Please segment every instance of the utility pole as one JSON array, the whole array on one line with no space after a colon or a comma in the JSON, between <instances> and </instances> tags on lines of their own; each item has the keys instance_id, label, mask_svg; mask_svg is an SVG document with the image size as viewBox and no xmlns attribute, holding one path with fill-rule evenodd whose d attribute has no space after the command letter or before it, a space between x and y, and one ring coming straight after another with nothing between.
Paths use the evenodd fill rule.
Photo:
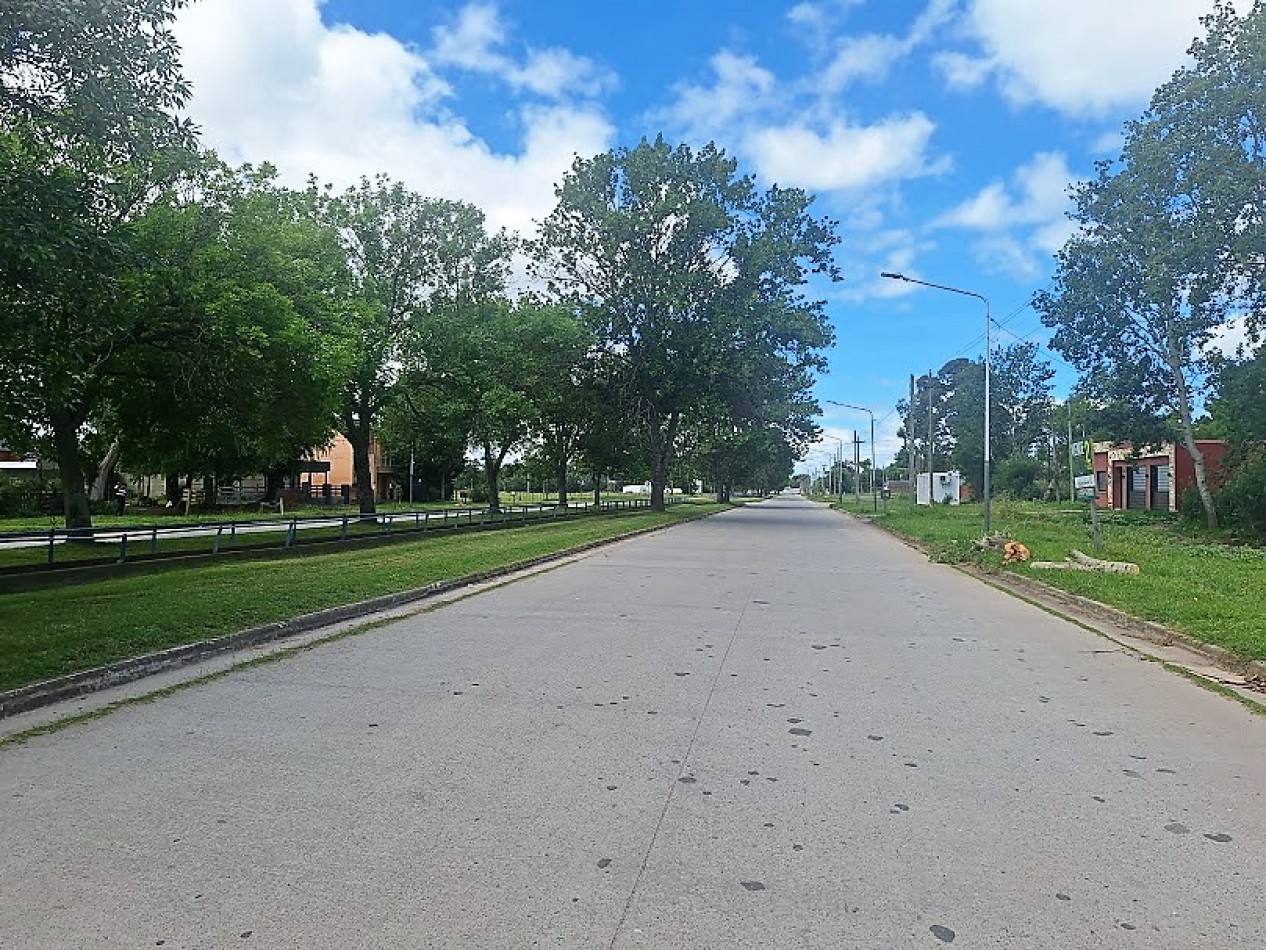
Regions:
<instances>
[{"instance_id":1,"label":"utility pole","mask_svg":"<svg viewBox=\"0 0 1266 950\"><path fill-rule=\"evenodd\" d=\"M928 427L927 458L928 490L929 505L932 501L932 486L934 470L934 446L933 441L934 435L932 389L932 370L929 369L927 377Z\"/></svg>"},{"instance_id":2,"label":"utility pole","mask_svg":"<svg viewBox=\"0 0 1266 950\"><path fill-rule=\"evenodd\" d=\"M912 490L914 486L914 478L915 468L913 452L913 439L912 435L913 413L915 402L915 378L912 372L909 376L909 397L906 423L904 427L907 458L907 476L910 481Z\"/></svg>"},{"instance_id":3,"label":"utility pole","mask_svg":"<svg viewBox=\"0 0 1266 950\"><path fill-rule=\"evenodd\" d=\"M853 430L854 457L855 486L855 503L860 503L860 442L857 431Z\"/></svg>"},{"instance_id":4,"label":"utility pole","mask_svg":"<svg viewBox=\"0 0 1266 950\"><path fill-rule=\"evenodd\" d=\"M1073 442L1073 425L1071 400L1067 402L1068 412L1068 442L1069 464L1070 496L1070 500L1075 501L1076 497L1075 484L1075 472Z\"/></svg>"}]
</instances>

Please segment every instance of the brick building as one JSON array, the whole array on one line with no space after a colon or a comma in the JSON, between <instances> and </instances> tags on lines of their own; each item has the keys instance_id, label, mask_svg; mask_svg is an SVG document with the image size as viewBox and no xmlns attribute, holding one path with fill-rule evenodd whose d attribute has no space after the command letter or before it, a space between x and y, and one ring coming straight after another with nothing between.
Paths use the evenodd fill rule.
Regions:
<instances>
[{"instance_id":1,"label":"brick building","mask_svg":"<svg viewBox=\"0 0 1266 950\"><path fill-rule=\"evenodd\" d=\"M1176 512L1180 510L1183 495L1187 488L1195 486L1195 468L1191 455L1183 445L1174 443L1135 448L1129 443L1098 442L1093 445L1093 465L1096 482L1096 503L1101 508ZM1227 448L1223 440L1196 440L1197 447L1203 457L1206 475L1211 485L1217 485L1221 474L1221 462Z\"/></svg>"}]
</instances>

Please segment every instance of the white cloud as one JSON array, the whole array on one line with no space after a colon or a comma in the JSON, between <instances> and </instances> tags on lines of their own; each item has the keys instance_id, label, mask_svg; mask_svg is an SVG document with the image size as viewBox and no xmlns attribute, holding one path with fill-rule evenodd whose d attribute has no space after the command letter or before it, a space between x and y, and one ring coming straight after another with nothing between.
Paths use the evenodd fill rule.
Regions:
<instances>
[{"instance_id":1,"label":"white cloud","mask_svg":"<svg viewBox=\"0 0 1266 950\"><path fill-rule=\"evenodd\" d=\"M936 249L933 242L906 229L888 229L865 234L864 256L850 256L845 266L845 284L831 295L843 303L858 303L878 299L891 299L903 297L919 289L916 285L880 277L881 272L914 274L919 257Z\"/></svg>"},{"instance_id":2,"label":"white cloud","mask_svg":"<svg viewBox=\"0 0 1266 950\"><path fill-rule=\"evenodd\" d=\"M876 81L885 78L894 63L908 52L907 42L894 36L879 34L867 34L842 39L830 63L815 82L823 91L834 92L843 89L857 79Z\"/></svg>"},{"instance_id":3,"label":"white cloud","mask_svg":"<svg viewBox=\"0 0 1266 950\"><path fill-rule=\"evenodd\" d=\"M484 209L492 226L526 232L554 206L553 188L576 154L591 155L608 149L615 131L596 105L528 105L517 110L523 139L517 152L497 153L448 109L450 88L437 71L438 60L457 54L429 58L387 34L372 34L322 21L317 0L203 0L184 9L176 23L186 71L195 88L188 112L203 128L203 140L230 161L273 162L289 184L300 185L309 172L340 187L382 171L427 195L468 200ZM473 63L505 39L496 19L473 17L458 22ZM558 89L575 70L530 59L519 69L523 86Z\"/></svg>"},{"instance_id":4,"label":"white cloud","mask_svg":"<svg viewBox=\"0 0 1266 950\"><path fill-rule=\"evenodd\" d=\"M801 2L794 5L786 15L787 20L794 26L808 33L802 37L811 41L820 39L830 32L836 23L850 8L862 5L867 0L818 0L818 2Z\"/></svg>"},{"instance_id":5,"label":"white cloud","mask_svg":"<svg viewBox=\"0 0 1266 950\"><path fill-rule=\"evenodd\" d=\"M1100 134L1090 146L1091 151L1096 154L1110 156L1114 158L1120 155L1125 143L1124 133L1120 128Z\"/></svg>"},{"instance_id":6,"label":"white cloud","mask_svg":"<svg viewBox=\"0 0 1266 950\"><path fill-rule=\"evenodd\" d=\"M933 65L939 70L948 86L953 89L970 90L977 88L986 82L995 67L989 59L969 56L962 53L950 51L935 54L932 58Z\"/></svg>"},{"instance_id":7,"label":"white cloud","mask_svg":"<svg viewBox=\"0 0 1266 950\"><path fill-rule=\"evenodd\" d=\"M472 2L461 8L453 22L433 30L434 47L431 54L437 64L496 76L516 90L525 90L544 97L558 99L570 96L596 96L615 85L615 76L588 59L559 48L527 49L524 62L520 64L502 50L509 44L508 29L494 3Z\"/></svg>"},{"instance_id":8,"label":"white cloud","mask_svg":"<svg viewBox=\"0 0 1266 950\"><path fill-rule=\"evenodd\" d=\"M1211 9L1209 0L1065 0L972 0L967 22L985 51L985 58L1003 92L1016 103L1039 102L1069 114L1102 114L1117 108L1141 104L1183 62L1185 51L1201 30L1197 19ZM983 65L964 57L940 56L937 62L949 81L969 85ZM1237 0L1236 6L1245 11L1253 0Z\"/></svg>"},{"instance_id":9,"label":"white cloud","mask_svg":"<svg viewBox=\"0 0 1266 950\"><path fill-rule=\"evenodd\" d=\"M1014 172L1012 187L996 181L988 185L975 196L938 218L937 225L984 230L1001 230L1020 224L1039 224L1062 218L1070 206L1068 188L1077 178L1068 167L1066 157L1060 152L1042 152Z\"/></svg>"},{"instance_id":10,"label":"white cloud","mask_svg":"<svg viewBox=\"0 0 1266 950\"><path fill-rule=\"evenodd\" d=\"M827 95L838 93L858 79L873 82L884 79L895 64L932 39L940 28L952 18L955 0L931 0L904 36L876 33L840 36L834 42L834 51L825 67L810 80L816 90Z\"/></svg>"},{"instance_id":11,"label":"white cloud","mask_svg":"<svg viewBox=\"0 0 1266 950\"><path fill-rule=\"evenodd\" d=\"M974 242L971 249L973 257L984 272L992 274L1002 274L1024 281L1032 281L1044 272L1029 246L1017 238L1009 234L993 234Z\"/></svg>"},{"instance_id":12,"label":"white cloud","mask_svg":"<svg viewBox=\"0 0 1266 950\"><path fill-rule=\"evenodd\" d=\"M723 50L710 59L713 78L710 84L682 83L675 88L676 100L663 114L663 118L685 131L688 137L703 140L715 137L733 124L755 114L762 108L776 85L775 76L754 58Z\"/></svg>"},{"instance_id":13,"label":"white cloud","mask_svg":"<svg viewBox=\"0 0 1266 950\"><path fill-rule=\"evenodd\" d=\"M437 62L477 71L496 71L505 67L509 61L496 50L505 43L506 31L495 5L487 3L471 3L461 9L452 24L437 27L433 31L434 48L433 55Z\"/></svg>"},{"instance_id":14,"label":"white cloud","mask_svg":"<svg viewBox=\"0 0 1266 950\"><path fill-rule=\"evenodd\" d=\"M819 190L860 189L896 179L934 174L942 166L928 159L928 145L935 126L924 114L918 112L905 116L894 116L873 125L855 125L841 119L831 123L824 133L804 125L758 128L746 139L746 147L763 176L780 184Z\"/></svg>"},{"instance_id":15,"label":"white cloud","mask_svg":"<svg viewBox=\"0 0 1266 950\"><path fill-rule=\"evenodd\" d=\"M1076 180L1062 153L1038 153L1029 163L1015 170L1010 184L999 181L992 182L971 198L948 211L933 222L934 227L953 228L984 232L985 236L976 242L972 250L981 265L994 272L1007 273L1022 279L1031 279L1041 270L1036 255L1048 256L1056 252L1074 231L1076 226L1065 216L1071 205L1067 187Z\"/></svg>"}]
</instances>

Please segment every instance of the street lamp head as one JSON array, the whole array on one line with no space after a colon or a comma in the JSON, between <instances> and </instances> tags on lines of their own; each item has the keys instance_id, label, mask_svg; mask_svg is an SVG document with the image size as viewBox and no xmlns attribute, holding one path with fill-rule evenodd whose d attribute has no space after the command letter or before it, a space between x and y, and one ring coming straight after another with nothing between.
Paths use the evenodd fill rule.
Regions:
<instances>
[{"instance_id":1,"label":"street lamp head","mask_svg":"<svg viewBox=\"0 0 1266 950\"><path fill-rule=\"evenodd\" d=\"M881 277L885 278L906 281L910 280L904 275L899 273L889 272L881 272Z\"/></svg>"}]
</instances>

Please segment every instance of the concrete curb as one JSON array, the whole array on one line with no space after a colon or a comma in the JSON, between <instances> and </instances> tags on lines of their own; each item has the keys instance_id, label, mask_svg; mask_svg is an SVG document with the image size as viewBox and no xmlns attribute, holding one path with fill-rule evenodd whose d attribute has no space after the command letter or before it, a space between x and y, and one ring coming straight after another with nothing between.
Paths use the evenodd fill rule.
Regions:
<instances>
[{"instance_id":1,"label":"concrete curb","mask_svg":"<svg viewBox=\"0 0 1266 950\"><path fill-rule=\"evenodd\" d=\"M669 523L642 528L491 570L438 582L426 586L327 609L146 655L0 692L0 720L12 716L116 686L223 654L246 649L435 597L456 590L521 572L639 536L665 530L720 513L709 512Z\"/></svg>"},{"instance_id":2,"label":"concrete curb","mask_svg":"<svg viewBox=\"0 0 1266 950\"><path fill-rule=\"evenodd\" d=\"M1135 616L1120 609L1046 584L1033 578L1009 572L987 571L970 564L955 563L946 565L992 586L1051 607L1062 607L1080 615L1075 619L1104 621L1112 624L1131 636L1162 646L1179 646L1206 659L1212 665L1239 676L1258 686L1266 686L1266 662L1249 658L1222 647L1202 641L1190 635ZM870 520L842 511L844 515L872 526L925 555L930 555L930 550L923 543Z\"/></svg>"}]
</instances>

